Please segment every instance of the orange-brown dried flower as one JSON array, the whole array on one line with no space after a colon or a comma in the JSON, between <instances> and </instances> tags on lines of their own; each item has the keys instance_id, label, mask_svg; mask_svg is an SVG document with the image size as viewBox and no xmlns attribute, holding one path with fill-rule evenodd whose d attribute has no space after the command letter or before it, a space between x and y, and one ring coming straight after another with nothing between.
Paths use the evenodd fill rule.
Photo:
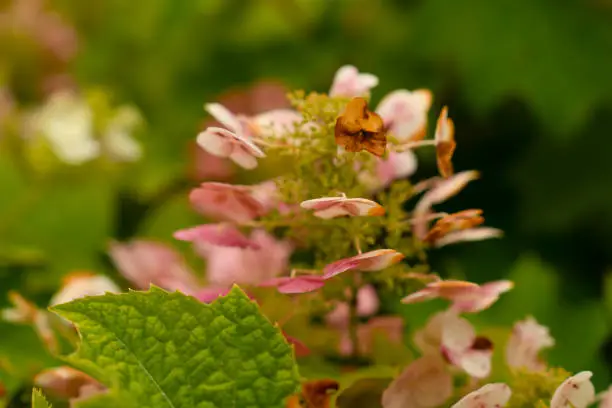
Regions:
<instances>
[{"instance_id":1,"label":"orange-brown dried flower","mask_svg":"<svg viewBox=\"0 0 612 408\"><path fill-rule=\"evenodd\" d=\"M446 106L442 110L437 122L435 135L437 164L439 172L442 177L447 178L454 174L452 159L456 147L456 143L454 137L454 123L448 116L448 110Z\"/></svg>"},{"instance_id":2,"label":"orange-brown dried flower","mask_svg":"<svg viewBox=\"0 0 612 408\"><path fill-rule=\"evenodd\" d=\"M304 382L302 385L302 389L301 393L290 397L287 401L287 408L331 408L331 397L334 392L338 391L339 387L339 383L337 381L329 379L323 379Z\"/></svg>"},{"instance_id":3,"label":"orange-brown dried flower","mask_svg":"<svg viewBox=\"0 0 612 408\"><path fill-rule=\"evenodd\" d=\"M456 213L450 214L438 220L426 235L424 241L428 243L434 243L451 232L461 230L463 230L475 227L484 223L484 218L482 215L482 210L478 209L472 209L468 210L464 210Z\"/></svg>"},{"instance_id":4,"label":"orange-brown dried flower","mask_svg":"<svg viewBox=\"0 0 612 408\"><path fill-rule=\"evenodd\" d=\"M336 144L343 147L347 152L358 152L365 150L379 157L383 156L386 150L387 143L385 126L381 117L368 109L367 101L364 98L358 97L352 99L347 105L343 114L337 118L335 129L335 136Z\"/></svg>"}]
</instances>

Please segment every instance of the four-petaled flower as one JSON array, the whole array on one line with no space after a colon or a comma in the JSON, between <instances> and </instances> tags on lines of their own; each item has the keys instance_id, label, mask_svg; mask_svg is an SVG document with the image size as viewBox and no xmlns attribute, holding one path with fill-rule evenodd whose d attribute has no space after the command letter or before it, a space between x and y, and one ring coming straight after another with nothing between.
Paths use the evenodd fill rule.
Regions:
<instances>
[{"instance_id":1,"label":"four-petaled flower","mask_svg":"<svg viewBox=\"0 0 612 408\"><path fill-rule=\"evenodd\" d=\"M432 95L429 90L421 89L410 91L404 89L391 92L384 97L376 108L376 112L380 115L384 122L386 129L400 142L421 140L425 137L427 125L427 113L430 108L432 100Z\"/></svg>"},{"instance_id":2,"label":"four-petaled flower","mask_svg":"<svg viewBox=\"0 0 612 408\"><path fill-rule=\"evenodd\" d=\"M475 283L456 280L443 280L428 284L426 287L403 298L402 302L407 304L420 302L436 298L443 298L451 301L453 309L460 312L475 313L486 309L492 305L498 299L500 295L512 289L514 285L512 281L504 280L496 281L487 283L481 286Z\"/></svg>"},{"instance_id":3,"label":"four-petaled flower","mask_svg":"<svg viewBox=\"0 0 612 408\"><path fill-rule=\"evenodd\" d=\"M539 324L532 316L516 323L506 347L506 362L509 367L514 368L521 368L533 371L539 371L546 368L546 364L540 359L539 354L542 349L553 347L555 342L551 336L548 328Z\"/></svg>"},{"instance_id":4,"label":"four-petaled flower","mask_svg":"<svg viewBox=\"0 0 612 408\"><path fill-rule=\"evenodd\" d=\"M319 218L326 219L334 218L344 216L381 216L385 214L384 208L379 204L371 200L363 198L348 198L344 196L338 197L326 197L308 200L301 203L301 207L305 209L310 209L314 210L314 215Z\"/></svg>"},{"instance_id":5,"label":"four-petaled flower","mask_svg":"<svg viewBox=\"0 0 612 408\"><path fill-rule=\"evenodd\" d=\"M367 96L372 88L376 87L379 81L377 76L367 73L360 73L357 68L351 65L344 65L336 72L329 94L332 97L358 97Z\"/></svg>"}]
</instances>

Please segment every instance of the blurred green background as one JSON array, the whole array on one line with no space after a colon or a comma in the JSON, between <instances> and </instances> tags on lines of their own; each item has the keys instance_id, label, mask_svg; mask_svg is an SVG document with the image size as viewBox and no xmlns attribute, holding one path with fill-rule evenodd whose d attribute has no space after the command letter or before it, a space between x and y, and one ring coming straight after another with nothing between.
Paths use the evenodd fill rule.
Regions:
<instances>
[{"instance_id":1,"label":"blurred green background","mask_svg":"<svg viewBox=\"0 0 612 408\"><path fill-rule=\"evenodd\" d=\"M457 129L456 169L479 169L484 177L447 204L447 210L483 207L488 225L505 230L505 239L451 247L431 253L434 268L444 274L464 277L479 282L506 277L517 279L517 288L492 309L478 317L487 323L506 324L530 314L551 327L558 346L550 354L551 362L572 370L593 369L598 387L609 383L612 363L612 282L607 277L612 268L612 1L608 0L387 0L47 0L2 0L0 27L0 87L12 94L14 110L40 105L52 86L65 82L102 92L116 104L130 103L141 109L147 124L140 137L146 153L140 162L119 168L98 166L32 178L4 144L0 159L0 306L6 305L6 291L17 288L42 305L50 298L63 274L74 269L89 269L114 274L104 252L109 238L151 237L170 241L173 229L198 221L186 204L185 188L196 183L189 175L193 164L189 146L205 118L202 103L217 100L229 90L247 89L260 80L273 80L293 89L328 91L335 71L345 63L379 76L380 84L372 94L375 102L394 88L430 88L435 95L430 120L447 104ZM0 355L28 354L39 365L44 365L42 351L36 354L27 330L1 323ZM58 28L47 20L58 15L65 26L74 28L74 43L55 41L55 51L44 45ZM416 179L432 175L436 168L431 156L423 155ZM62 47L73 47L76 53L61 54Z\"/></svg>"}]
</instances>

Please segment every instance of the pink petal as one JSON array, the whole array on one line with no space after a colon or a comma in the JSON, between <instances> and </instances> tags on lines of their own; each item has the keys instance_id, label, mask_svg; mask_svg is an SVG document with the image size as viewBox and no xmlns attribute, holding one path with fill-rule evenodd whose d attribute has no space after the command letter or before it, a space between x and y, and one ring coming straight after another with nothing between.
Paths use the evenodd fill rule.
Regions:
<instances>
[{"instance_id":1,"label":"pink petal","mask_svg":"<svg viewBox=\"0 0 612 408\"><path fill-rule=\"evenodd\" d=\"M332 97L336 97L340 96L349 98L353 97L364 96L369 93L372 88L378 85L378 78L371 74L360 74L357 68L351 65L345 65L336 72L329 94Z\"/></svg>"},{"instance_id":2,"label":"pink petal","mask_svg":"<svg viewBox=\"0 0 612 408\"><path fill-rule=\"evenodd\" d=\"M415 332L413 339L416 345L423 354L439 355L442 343L442 333L445 321L446 321L448 312L438 312L430 317L425 327Z\"/></svg>"},{"instance_id":3,"label":"pink petal","mask_svg":"<svg viewBox=\"0 0 612 408\"><path fill-rule=\"evenodd\" d=\"M474 378L478 378L480 379L488 377L490 374L492 366L492 351L486 350L469 350L459 355L459 356L454 363L469 375Z\"/></svg>"},{"instance_id":4,"label":"pink petal","mask_svg":"<svg viewBox=\"0 0 612 408\"><path fill-rule=\"evenodd\" d=\"M595 390L591 380L593 373L589 371L583 371L567 379L558 387L553 396L551 401L550 408L585 408L595 401Z\"/></svg>"},{"instance_id":5,"label":"pink petal","mask_svg":"<svg viewBox=\"0 0 612 408\"><path fill-rule=\"evenodd\" d=\"M120 243L114 242L110 244L109 254L113 262L121 274L134 284L135 288L146 289L153 284L168 290L180 290L188 294L199 287L198 282L180 254L170 247L158 242L139 240L126 243Z\"/></svg>"},{"instance_id":6,"label":"pink petal","mask_svg":"<svg viewBox=\"0 0 612 408\"><path fill-rule=\"evenodd\" d=\"M548 328L539 324L532 316L515 324L512 333L506 347L506 361L508 366L512 368L521 368L533 371L539 371L545 368L545 364L541 362L538 355L542 349L548 348L552 347L555 343L549 332Z\"/></svg>"},{"instance_id":7,"label":"pink petal","mask_svg":"<svg viewBox=\"0 0 612 408\"><path fill-rule=\"evenodd\" d=\"M300 204L302 208L315 210L314 215L320 218L329 219L341 216L379 216L384 215L385 211L383 207L371 200L360 198L332 197L323 197L325 198L314 199L305 201Z\"/></svg>"},{"instance_id":8,"label":"pink petal","mask_svg":"<svg viewBox=\"0 0 612 408\"><path fill-rule=\"evenodd\" d=\"M231 139L232 133L222 128L210 127L209 128L197 135L197 144L203 149L209 153L222 158L228 157L233 150Z\"/></svg>"},{"instance_id":9,"label":"pink petal","mask_svg":"<svg viewBox=\"0 0 612 408\"><path fill-rule=\"evenodd\" d=\"M506 406L512 394L511 389L506 384L500 383L491 383L493 384L488 384L462 398L462 399L450 408L500 408Z\"/></svg>"},{"instance_id":10,"label":"pink petal","mask_svg":"<svg viewBox=\"0 0 612 408\"><path fill-rule=\"evenodd\" d=\"M238 119L236 115L235 115L222 105L217 103L211 103L204 106L205 110L219 122L235 133L242 133L242 125Z\"/></svg>"},{"instance_id":11,"label":"pink petal","mask_svg":"<svg viewBox=\"0 0 612 408\"><path fill-rule=\"evenodd\" d=\"M476 335L474 328L467 320L451 313L447 313L443 322L441 341L442 347L451 352L460 353L470 348L474 342Z\"/></svg>"},{"instance_id":12,"label":"pink petal","mask_svg":"<svg viewBox=\"0 0 612 408\"><path fill-rule=\"evenodd\" d=\"M485 227L478 227L451 232L435 242L435 247L441 247L452 244L464 242L479 241L494 238L499 238L503 236L503 231L495 228Z\"/></svg>"},{"instance_id":13,"label":"pink petal","mask_svg":"<svg viewBox=\"0 0 612 408\"><path fill-rule=\"evenodd\" d=\"M452 396L453 390L452 376L446 370L443 363L440 359L433 356L424 356L412 362L389 386L384 392L382 398L382 404L383 408L429 408L441 406Z\"/></svg>"},{"instance_id":14,"label":"pink petal","mask_svg":"<svg viewBox=\"0 0 612 408\"><path fill-rule=\"evenodd\" d=\"M382 118L392 135L397 139L401 141L405 141L420 136L425 130L427 123L427 113L431 105L432 96L430 91L426 90L417 90L413 92L406 90L397 90L390 93L383 98L376 109L376 111Z\"/></svg>"},{"instance_id":15,"label":"pink petal","mask_svg":"<svg viewBox=\"0 0 612 408\"><path fill-rule=\"evenodd\" d=\"M379 308L380 304L378 296L375 289L372 285L366 285L359 289L357 293L357 315L364 317L370 316L376 314Z\"/></svg>"},{"instance_id":16,"label":"pink petal","mask_svg":"<svg viewBox=\"0 0 612 408\"><path fill-rule=\"evenodd\" d=\"M392 249L380 249L357 255L353 257L342 259L326 266L323 271L325 279L329 279L339 274L350 270L369 271L375 271L383 269L401 261L404 257L404 255Z\"/></svg>"},{"instance_id":17,"label":"pink petal","mask_svg":"<svg viewBox=\"0 0 612 408\"><path fill-rule=\"evenodd\" d=\"M229 157L233 161L238 165L243 168L247 170L252 170L256 168L258 164L257 160L254 156L244 149L240 148L236 148Z\"/></svg>"},{"instance_id":18,"label":"pink petal","mask_svg":"<svg viewBox=\"0 0 612 408\"><path fill-rule=\"evenodd\" d=\"M189 196L191 202L195 209L204 215L217 219L231 221L238 223L244 223L265 214L266 210L260 201L259 201L251 194L251 187L212 182L202 183L200 187L192 190Z\"/></svg>"},{"instance_id":19,"label":"pink petal","mask_svg":"<svg viewBox=\"0 0 612 408\"><path fill-rule=\"evenodd\" d=\"M598 408L612 408L612 386L611 386L604 392L598 395L597 398L600 402L600 404Z\"/></svg>"},{"instance_id":20,"label":"pink petal","mask_svg":"<svg viewBox=\"0 0 612 408\"><path fill-rule=\"evenodd\" d=\"M66 399L71 398L75 398L79 396L82 387L89 385L94 385L102 390L103 386L93 378L83 372L68 366L59 366L61 367L52 368L41 371L34 378L34 384L42 388L47 392L57 397Z\"/></svg>"},{"instance_id":21,"label":"pink petal","mask_svg":"<svg viewBox=\"0 0 612 408\"><path fill-rule=\"evenodd\" d=\"M290 277L282 277L269 280L262 283L258 286L267 287L276 287L279 292L285 294L295 294L312 292L324 287L325 281L322 276L306 275L292 278Z\"/></svg>"},{"instance_id":22,"label":"pink petal","mask_svg":"<svg viewBox=\"0 0 612 408\"><path fill-rule=\"evenodd\" d=\"M209 283L216 286L229 287L234 284L247 285L257 285L287 272L289 261L293 248L290 242L278 239L265 231L257 229L251 233L250 240L259 246L259 250L224 247L213 247L207 246L196 248L206 260L206 275Z\"/></svg>"},{"instance_id":23,"label":"pink petal","mask_svg":"<svg viewBox=\"0 0 612 408\"><path fill-rule=\"evenodd\" d=\"M418 303L429 300L434 299L438 297L437 291L426 287L411 294L404 297L401 302L405 304L411 304Z\"/></svg>"},{"instance_id":24,"label":"pink petal","mask_svg":"<svg viewBox=\"0 0 612 408\"><path fill-rule=\"evenodd\" d=\"M203 288L196 292L193 296L197 299L204 303L211 303L219 297L226 296L230 292L231 288L219 288L212 287L208 288Z\"/></svg>"},{"instance_id":25,"label":"pink petal","mask_svg":"<svg viewBox=\"0 0 612 408\"><path fill-rule=\"evenodd\" d=\"M304 120L300 113L293 110L285 109L277 109L259 114L252 118L251 121L256 128L258 136L269 137L273 137L278 138L295 131L297 126Z\"/></svg>"},{"instance_id":26,"label":"pink petal","mask_svg":"<svg viewBox=\"0 0 612 408\"><path fill-rule=\"evenodd\" d=\"M181 230L175 232L174 237L179 240L194 242L197 241L211 245L242 248L259 249L260 246L246 237L238 230L232 226L224 224L205 224L199 226Z\"/></svg>"}]
</instances>

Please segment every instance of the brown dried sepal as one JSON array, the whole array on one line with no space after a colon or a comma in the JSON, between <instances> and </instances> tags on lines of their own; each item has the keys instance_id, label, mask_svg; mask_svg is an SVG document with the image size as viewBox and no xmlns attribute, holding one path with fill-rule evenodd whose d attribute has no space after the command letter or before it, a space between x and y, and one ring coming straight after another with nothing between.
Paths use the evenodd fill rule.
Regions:
<instances>
[{"instance_id":1,"label":"brown dried sepal","mask_svg":"<svg viewBox=\"0 0 612 408\"><path fill-rule=\"evenodd\" d=\"M472 228L484 223L484 218L482 215L482 210L478 209L472 209L468 210L464 210L456 213L450 214L438 220L426 235L424 241L430 244L434 243L451 232Z\"/></svg>"},{"instance_id":2,"label":"brown dried sepal","mask_svg":"<svg viewBox=\"0 0 612 408\"><path fill-rule=\"evenodd\" d=\"M287 408L331 408L331 398L332 394L339 390L339 384L337 381L329 379L323 379L304 382L302 385L302 393L291 396L287 401Z\"/></svg>"},{"instance_id":3,"label":"brown dried sepal","mask_svg":"<svg viewBox=\"0 0 612 408\"><path fill-rule=\"evenodd\" d=\"M384 123L381 117L368 109L367 101L364 98L358 97L351 100L347 105L343 114L337 118L335 129L335 138L336 144L343 147L348 152L358 152L365 150L379 157L383 156L386 150L387 141Z\"/></svg>"},{"instance_id":4,"label":"brown dried sepal","mask_svg":"<svg viewBox=\"0 0 612 408\"><path fill-rule=\"evenodd\" d=\"M454 136L454 124L452 120L447 117L447 108L444 107L438 119L437 128L443 132L442 138L436 141L436 151L437 165L439 172L442 177L447 178L454 174L454 170L452 160L456 147L456 142Z\"/></svg>"}]
</instances>

